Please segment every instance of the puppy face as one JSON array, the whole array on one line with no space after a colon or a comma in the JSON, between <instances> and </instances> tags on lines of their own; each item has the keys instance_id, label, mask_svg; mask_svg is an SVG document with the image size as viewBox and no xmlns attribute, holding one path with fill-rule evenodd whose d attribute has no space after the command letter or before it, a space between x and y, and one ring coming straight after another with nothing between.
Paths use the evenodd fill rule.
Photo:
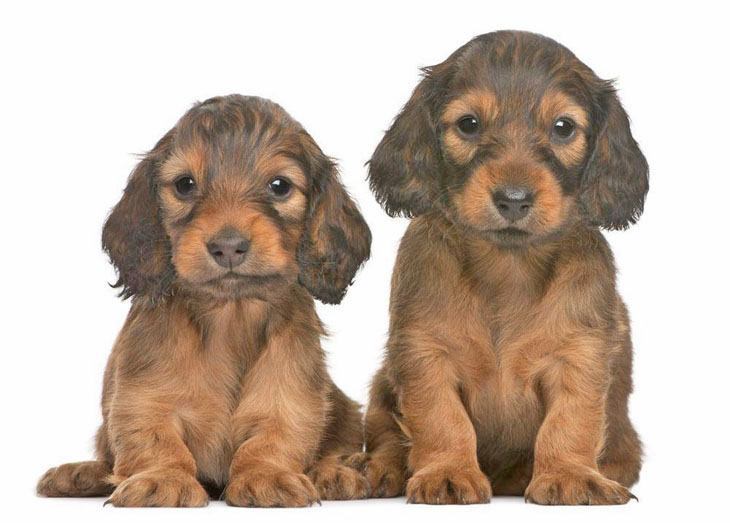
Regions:
<instances>
[{"instance_id":1,"label":"puppy face","mask_svg":"<svg viewBox=\"0 0 730 523\"><path fill-rule=\"evenodd\" d=\"M529 33L501 32L480 36L463 46L443 63L427 69L423 80L377 148L370 163L370 184L379 200L390 214L417 215L437 208L465 231L505 245L517 245L548 240L570 223L582 220L609 228L622 228L635 221L641 211L648 186L646 161L632 137L627 118L609 82L601 81L567 49L546 38Z\"/></svg>"},{"instance_id":2,"label":"puppy face","mask_svg":"<svg viewBox=\"0 0 730 523\"><path fill-rule=\"evenodd\" d=\"M211 99L192 108L137 167L122 198L106 223L102 240L120 274L120 283L127 295L144 294L157 297L176 288L221 299L252 297L267 299L298 280L323 302L339 302L357 269L369 254L370 234L364 220L340 184L335 167L303 129L278 106L266 100L236 96Z\"/></svg>"},{"instance_id":3,"label":"puppy face","mask_svg":"<svg viewBox=\"0 0 730 523\"><path fill-rule=\"evenodd\" d=\"M196 108L179 122L176 138L157 176L162 224L170 241L172 262L180 282L189 287L205 289L216 295L238 294L256 291L259 286L291 282L297 275L296 249L303 230L308 196L309 181L301 165L303 155L296 131L277 108L272 107L269 123L256 111L243 111L237 107L221 109L219 101Z\"/></svg>"}]
</instances>

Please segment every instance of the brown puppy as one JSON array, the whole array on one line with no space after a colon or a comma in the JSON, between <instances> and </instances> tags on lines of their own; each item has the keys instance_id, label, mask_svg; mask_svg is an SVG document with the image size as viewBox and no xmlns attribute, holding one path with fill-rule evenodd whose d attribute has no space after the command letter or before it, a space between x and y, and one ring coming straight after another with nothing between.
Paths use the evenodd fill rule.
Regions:
<instances>
[{"instance_id":1,"label":"brown puppy","mask_svg":"<svg viewBox=\"0 0 730 523\"><path fill-rule=\"evenodd\" d=\"M223 489L227 503L239 506L305 506L320 499L364 498L368 487L366 479L340 463L340 456L362 449L361 420L357 405L345 396L328 376L319 338L324 333L310 294L326 303L339 303L359 266L369 255L370 231L338 179L336 167L301 126L279 106L267 100L235 95L210 99L193 107L136 167L123 196L104 225L102 243L118 271L122 294L133 298L131 311L114 347L105 374L102 401L103 422L96 439L97 461L68 464L49 470L38 484L38 493L48 496L110 496L110 502L118 506L203 506L209 501L204 485L213 491Z\"/></svg>"},{"instance_id":2,"label":"brown puppy","mask_svg":"<svg viewBox=\"0 0 730 523\"><path fill-rule=\"evenodd\" d=\"M525 495L528 501L543 504L625 504L632 496L627 488L639 478L641 445L627 415L632 353L627 312L616 290L612 252L597 227L622 230L640 216L648 186L647 163L630 133L629 122L610 83L599 79L567 49L548 38L521 32L498 32L476 37L440 64L426 69L424 78L375 151L370 164L370 185L389 215L415 216L402 240L392 280L390 334L384 366L374 379L366 421L367 454L354 457L364 468L376 496L395 496L405 491L409 501L420 503L473 503L489 501L491 494Z\"/></svg>"}]
</instances>

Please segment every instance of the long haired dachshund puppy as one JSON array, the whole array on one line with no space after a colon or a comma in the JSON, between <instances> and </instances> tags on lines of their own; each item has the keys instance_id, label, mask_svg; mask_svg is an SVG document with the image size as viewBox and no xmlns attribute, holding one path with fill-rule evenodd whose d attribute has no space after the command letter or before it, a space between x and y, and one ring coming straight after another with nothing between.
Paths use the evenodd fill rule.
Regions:
<instances>
[{"instance_id":1,"label":"long haired dachshund puppy","mask_svg":"<svg viewBox=\"0 0 730 523\"><path fill-rule=\"evenodd\" d=\"M193 107L135 168L123 196L104 225L102 242L118 272L123 295L133 297L130 313L112 351L105 374L102 399L103 422L96 438L97 460L63 465L48 471L38 484L38 493L47 496L111 496L109 501L116 506L203 506L209 501L208 491L222 490L226 501L235 506L306 506L321 499L361 498L368 494L367 480L341 462L341 456L362 449L361 420L357 406L337 388L328 375L320 342L323 329L317 316L312 296L326 303L339 303L358 268L369 255L370 231L338 179L336 167L301 126L279 106L267 100L235 95L210 99Z\"/></svg>"},{"instance_id":2,"label":"long haired dachshund puppy","mask_svg":"<svg viewBox=\"0 0 730 523\"><path fill-rule=\"evenodd\" d=\"M632 354L627 311L617 292L612 251L597 228L624 229L640 216L648 186L648 166L630 132L629 121L610 82L601 80L566 48L543 36L517 32L497 32L476 37L440 64L430 68L374 152L369 173L371 187L388 214L414 216L401 244L392 280L390 332L384 365L374 379L365 423L367 453L352 460L366 472L375 496L396 496L404 490L411 503L486 503L492 494L523 495L538 504L626 504L640 471L641 445L627 414Z\"/></svg>"}]
</instances>

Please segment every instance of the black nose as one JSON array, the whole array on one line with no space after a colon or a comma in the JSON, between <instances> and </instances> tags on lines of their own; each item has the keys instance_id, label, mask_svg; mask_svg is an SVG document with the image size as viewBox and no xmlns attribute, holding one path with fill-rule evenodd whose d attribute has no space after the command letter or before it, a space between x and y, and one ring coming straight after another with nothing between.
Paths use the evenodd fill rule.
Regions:
<instances>
[{"instance_id":1,"label":"black nose","mask_svg":"<svg viewBox=\"0 0 730 523\"><path fill-rule=\"evenodd\" d=\"M207 250L219 266L231 269L241 264L244 260L250 245L250 241L235 230L227 227L207 243Z\"/></svg>"},{"instance_id":2,"label":"black nose","mask_svg":"<svg viewBox=\"0 0 730 523\"><path fill-rule=\"evenodd\" d=\"M493 192L493 201L499 212L504 218L511 222L515 222L528 215L533 202L533 193L525 188L519 187L507 187Z\"/></svg>"}]
</instances>

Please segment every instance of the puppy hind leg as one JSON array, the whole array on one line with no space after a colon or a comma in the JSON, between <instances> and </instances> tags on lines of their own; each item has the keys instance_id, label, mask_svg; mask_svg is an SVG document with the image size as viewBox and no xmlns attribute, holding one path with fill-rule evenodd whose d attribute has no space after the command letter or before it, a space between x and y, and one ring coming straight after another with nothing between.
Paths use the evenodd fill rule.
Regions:
<instances>
[{"instance_id":1,"label":"puppy hind leg","mask_svg":"<svg viewBox=\"0 0 730 523\"><path fill-rule=\"evenodd\" d=\"M104 420L95 436L96 460L64 464L50 469L42 476L37 485L37 494L46 497L106 497L112 494L115 487L111 480L113 469L114 456L109 441L106 419L107 407L103 406ZM103 398L108 396L108 390L111 386L109 381L105 380ZM103 399L103 404L107 403Z\"/></svg>"},{"instance_id":2,"label":"puppy hind leg","mask_svg":"<svg viewBox=\"0 0 730 523\"><path fill-rule=\"evenodd\" d=\"M358 405L350 399L334 385L330 399L332 407L330 414L330 422L319 453L319 458L314 465L308 469L307 474L315 486L321 499L330 500L343 500L360 499L368 497L370 492L369 483L362 473L346 464L346 460L352 455L362 450L363 444L362 421Z\"/></svg>"},{"instance_id":3,"label":"puppy hind leg","mask_svg":"<svg viewBox=\"0 0 730 523\"><path fill-rule=\"evenodd\" d=\"M344 455L335 451L321 457L313 466L308 469L307 474L315 486L321 499L326 500L344 500L363 499L370 496L370 487L368 481L362 473L344 463Z\"/></svg>"},{"instance_id":4,"label":"puppy hind leg","mask_svg":"<svg viewBox=\"0 0 730 523\"><path fill-rule=\"evenodd\" d=\"M641 468L642 456L642 445L639 437L631 422L628 413L628 400L632 387L631 377L632 367L631 357L632 349L630 337L628 330L628 319L624 308L623 312L624 340L621 353L616 362L612 380L607 398L605 443L598 460L599 469L602 474L628 488L638 481Z\"/></svg>"},{"instance_id":5,"label":"puppy hind leg","mask_svg":"<svg viewBox=\"0 0 730 523\"><path fill-rule=\"evenodd\" d=\"M114 491L114 486L109 480L112 473L111 465L104 461L83 461L85 462L68 463L50 469L42 476L37 485L37 495L48 497L107 497Z\"/></svg>"},{"instance_id":6,"label":"puppy hind leg","mask_svg":"<svg viewBox=\"0 0 730 523\"><path fill-rule=\"evenodd\" d=\"M638 481L641 468L642 452L641 443L637 434L627 416L624 421L609 426L606 444L599 460L599 469L604 475L628 488Z\"/></svg>"},{"instance_id":7,"label":"puppy hind leg","mask_svg":"<svg viewBox=\"0 0 730 523\"><path fill-rule=\"evenodd\" d=\"M409 441L397 420L395 410L395 400L385 380L380 373L373 382L370 403L365 418L365 452L358 452L346 459L347 464L362 472L369 482L372 497L395 497L403 495L405 491L407 464L407 457Z\"/></svg>"},{"instance_id":8,"label":"puppy hind leg","mask_svg":"<svg viewBox=\"0 0 730 523\"><path fill-rule=\"evenodd\" d=\"M379 498L386 498L402 496L405 492L407 462L406 462L407 452L402 441L402 435L392 431L392 441L382 445L371 451L361 452L350 456L346 461L347 465L360 471L367 479L370 491L370 497Z\"/></svg>"}]
</instances>

